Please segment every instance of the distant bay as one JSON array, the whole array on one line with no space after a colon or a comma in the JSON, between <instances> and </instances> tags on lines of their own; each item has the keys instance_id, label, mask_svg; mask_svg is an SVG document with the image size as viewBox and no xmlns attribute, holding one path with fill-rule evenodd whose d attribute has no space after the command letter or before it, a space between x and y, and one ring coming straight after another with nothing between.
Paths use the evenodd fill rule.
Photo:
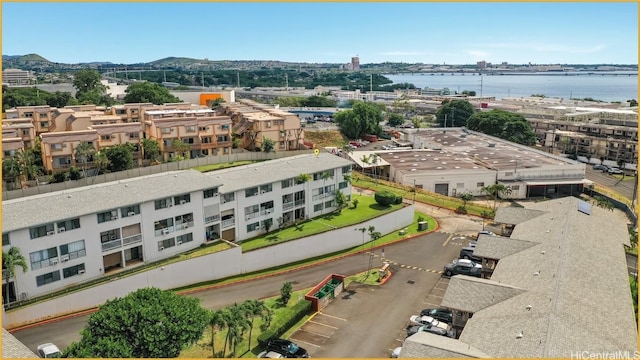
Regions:
<instances>
[{"instance_id":1,"label":"distant bay","mask_svg":"<svg viewBox=\"0 0 640 360\"><path fill-rule=\"evenodd\" d=\"M437 89L448 88L452 94L466 90L475 91L476 95L493 96L497 99L512 97L528 97L534 94L540 94L550 97L569 99L570 98L576 99L589 98L609 102L618 101L625 102L630 99L638 99L638 72L596 72L589 74L583 73L553 73L485 74L435 73L391 74L383 75L396 83L410 83L421 89L428 88Z\"/></svg>"}]
</instances>

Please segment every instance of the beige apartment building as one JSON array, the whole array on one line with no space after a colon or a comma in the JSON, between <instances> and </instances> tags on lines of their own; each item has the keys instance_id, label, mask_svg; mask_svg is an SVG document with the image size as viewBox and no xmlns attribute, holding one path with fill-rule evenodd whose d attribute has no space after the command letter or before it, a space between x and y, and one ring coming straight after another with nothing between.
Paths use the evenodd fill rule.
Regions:
<instances>
[{"instance_id":1,"label":"beige apartment building","mask_svg":"<svg viewBox=\"0 0 640 360\"><path fill-rule=\"evenodd\" d=\"M162 159L166 161L179 155L173 145L173 140L179 140L190 146L185 154L187 158L217 155L221 152L223 154L229 154L232 148L231 119L227 116L217 116L214 110L208 109L199 109L195 110L148 110L143 113L144 132L148 138L155 139L160 146Z\"/></svg>"},{"instance_id":2,"label":"beige apartment building","mask_svg":"<svg viewBox=\"0 0 640 360\"><path fill-rule=\"evenodd\" d=\"M76 163L75 154L75 150L80 143L87 142L92 145L98 150L98 134L96 130L82 130L80 131L68 131L62 132L44 133L40 135L41 141L43 165L48 173L52 173L68 171L71 166L80 166ZM91 160L87 163L91 166Z\"/></svg>"},{"instance_id":3,"label":"beige apartment building","mask_svg":"<svg viewBox=\"0 0 640 360\"><path fill-rule=\"evenodd\" d=\"M35 145L36 132L32 120L28 118L16 118L18 119L3 120L2 126L3 142L3 149L7 150L4 146L6 139L13 138L19 139L22 143L21 149L26 149L33 148Z\"/></svg>"}]
</instances>

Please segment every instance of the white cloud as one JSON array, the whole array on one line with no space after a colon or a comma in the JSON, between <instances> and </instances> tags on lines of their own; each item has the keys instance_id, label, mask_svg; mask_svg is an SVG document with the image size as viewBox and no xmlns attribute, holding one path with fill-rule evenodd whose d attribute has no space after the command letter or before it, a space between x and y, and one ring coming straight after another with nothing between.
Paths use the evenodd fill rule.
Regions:
<instances>
[{"instance_id":1,"label":"white cloud","mask_svg":"<svg viewBox=\"0 0 640 360\"><path fill-rule=\"evenodd\" d=\"M386 52L382 52L377 55L388 56L418 56L427 54L425 52L413 51L390 51Z\"/></svg>"},{"instance_id":2,"label":"white cloud","mask_svg":"<svg viewBox=\"0 0 640 360\"><path fill-rule=\"evenodd\" d=\"M489 57L489 53L484 51L474 50L466 50L467 54L471 55L474 59L479 60L484 60L488 58Z\"/></svg>"}]
</instances>

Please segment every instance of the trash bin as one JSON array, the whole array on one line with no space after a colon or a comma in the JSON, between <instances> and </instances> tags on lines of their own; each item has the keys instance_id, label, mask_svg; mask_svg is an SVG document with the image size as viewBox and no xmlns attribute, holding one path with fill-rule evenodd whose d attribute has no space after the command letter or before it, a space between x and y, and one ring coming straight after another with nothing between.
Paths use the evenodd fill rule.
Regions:
<instances>
[{"instance_id":1,"label":"trash bin","mask_svg":"<svg viewBox=\"0 0 640 360\"><path fill-rule=\"evenodd\" d=\"M428 229L428 222L424 221L422 221L418 223L418 231L423 231Z\"/></svg>"}]
</instances>

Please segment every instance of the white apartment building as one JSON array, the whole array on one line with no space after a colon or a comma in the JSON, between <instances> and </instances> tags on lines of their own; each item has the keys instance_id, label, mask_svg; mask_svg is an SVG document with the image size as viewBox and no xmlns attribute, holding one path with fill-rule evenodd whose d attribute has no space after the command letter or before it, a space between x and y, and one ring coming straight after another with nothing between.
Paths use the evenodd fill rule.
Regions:
<instances>
[{"instance_id":1,"label":"white apartment building","mask_svg":"<svg viewBox=\"0 0 640 360\"><path fill-rule=\"evenodd\" d=\"M203 174L193 170L169 172L17 199L3 202L3 248L6 252L12 246L18 247L30 266L26 274L17 268L15 278L9 280L8 293L6 283L3 276L3 299L13 301L34 297L98 278L109 272L143 263L157 261L198 247L205 242L221 238L230 241L240 241L265 233L265 221L271 220L273 230L297 218L314 217L335 209L334 193L340 188L347 197L351 194L350 184L344 180L344 175L351 172L351 162L330 154L308 154ZM303 173L311 175L311 181L296 185L293 178ZM325 173L334 174L330 177L318 175Z\"/></svg>"}]
</instances>

